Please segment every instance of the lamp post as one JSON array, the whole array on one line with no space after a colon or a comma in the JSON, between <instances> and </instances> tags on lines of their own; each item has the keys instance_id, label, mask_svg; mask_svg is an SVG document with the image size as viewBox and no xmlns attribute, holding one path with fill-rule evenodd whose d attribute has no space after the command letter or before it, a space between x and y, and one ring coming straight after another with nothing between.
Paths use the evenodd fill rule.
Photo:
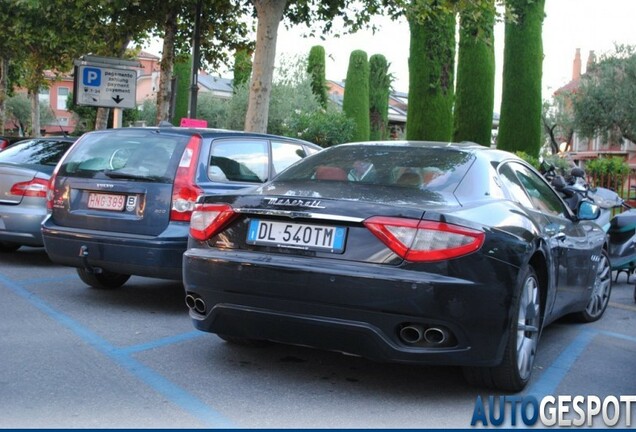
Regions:
<instances>
[{"instance_id":1,"label":"lamp post","mask_svg":"<svg viewBox=\"0 0 636 432\"><path fill-rule=\"evenodd\" d=\"M196 118L198 87L198 72L200 68L200 22L202 6L202 0L198 0L196 7L194 28L193 45L193 53L192 72L190 94L190 103L188 115L189 118Z\"/></svg>"}]
</instances>

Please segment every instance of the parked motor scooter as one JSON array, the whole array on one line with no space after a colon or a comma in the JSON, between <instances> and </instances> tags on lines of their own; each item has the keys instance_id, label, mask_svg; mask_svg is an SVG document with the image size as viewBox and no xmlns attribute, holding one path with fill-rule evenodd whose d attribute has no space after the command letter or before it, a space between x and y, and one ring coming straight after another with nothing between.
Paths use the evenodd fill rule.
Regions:
<instances>
[{"instance_id":1,"label":"parked motor scooter","mask_svg":"<svg viewBox=\"0 0 636 432\"><path fill-rule=\"evenodd\" d=\"M562 197L568 206L572 211L576 212L580 201L584 199L590 200L600 207L602 213L595 222L602 227L605 232L608 232L613 213L613 209L622 207L625 203L620 196L613 190L601 187L590 188L585 179L585 174L584 170L578 167L572 168L567 179L561 175L557 174L553 165L543 162L540 170L545 178L550 182L553 187Z\"/></svg>"},{"instance_id":2,"label":"parked motor scooter","mask_svg":"<svg viewBox=\"0 0 636 432\"><path fill-rule=\"evenodd\" d=\"M568 180L556 174L553 166L549 164L542 165L541 170L544 176L561 195L571 209L575 210L580 199L589 199L601 208L601 215L596 221L608 234L608 251L611 269L616 272L616 280L622 271L626 273L628 284L630 275L636 271L636 209L632 209L615 191L601 187L590 188L585 179L585 172L580 168L576 167L572 168ZM613 216L614 209L623 208L623 212ZM636 302L636 286L633 296Z\"/></svg>"}]
</instances>

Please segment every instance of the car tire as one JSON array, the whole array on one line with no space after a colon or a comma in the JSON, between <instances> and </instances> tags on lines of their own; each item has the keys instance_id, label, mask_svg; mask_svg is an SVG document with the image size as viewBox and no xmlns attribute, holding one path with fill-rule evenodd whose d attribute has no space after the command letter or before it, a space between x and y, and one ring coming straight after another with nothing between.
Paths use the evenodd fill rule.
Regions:
<instances>
[{"instance_id":1,"label":"car tire","mask_svg":"<svg viewBox=\"0 0 636 432\"><path fill-rule=\"evenodd\" d=\"M121 274L104 270L99 273L90 272L83 268L76 268L77 272L81 280L88 285L94 288L101 289L115 289L120 287L126 283L130 277L130 275Z\"/></svg>"},{"instance_id":2,"label":"car tire","mask_svg":"<svg viewBox=\"0 0 636 432\"><path fill-rule=\"evenodd\" d=\"M528 383L532 373L541 327L541 313L539 280L533 267L528 265L524 270L512 304L514 312L509 328L508 337L502 362L498 366L492 367L467 367L463 369L465 378L470 384L481 387L495 388L503 391L516 392L521 391Z\"/></svg>"},{"instance_id":3,"label":"car tire","mask_svg":"<svg viewBox=\"0 0 636 432\"><path fill-rule=\"evenodd\" d=\"M597 267L596 274L594 283L590 297L586 307L583 311L573 314L573 318L578 322L588 323L596 321L602 317L608 305L611 293L612 285L612 280L611 267L608 252L603 248Z\"/></svg>"},{"instance_id":4,"label":"car tire","mask_svg":"<svg viewBox=\"0 0 636 432\"><path fill-rule=\"evenodd\" d=\"M21 246L20 244L8 242L0 242L0 252L7 253L14 252L18 250Z\"/></svg>"}]
</instances>

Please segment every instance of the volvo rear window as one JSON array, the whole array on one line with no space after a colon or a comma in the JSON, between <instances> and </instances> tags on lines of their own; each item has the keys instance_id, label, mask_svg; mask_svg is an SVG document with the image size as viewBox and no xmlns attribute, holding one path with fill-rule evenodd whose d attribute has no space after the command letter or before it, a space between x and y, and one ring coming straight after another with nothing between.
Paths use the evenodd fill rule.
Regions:
<instances>
[{"instance_id":1,"label":"volvo rear window","mask_svg":"<svg viewBox=\"0 0 636 432\"><path fill-rule=\"evenodd\" d=\"M124 129L120 132L98 133L87 134L83 137L65 159L60 167L59 174L63 176L86 177L99 177L118 178L134 180L155 181L171 181L176 171L176 165L190 136L158 134L152 131L128 131Z\"/></svg>"}]
</instances>

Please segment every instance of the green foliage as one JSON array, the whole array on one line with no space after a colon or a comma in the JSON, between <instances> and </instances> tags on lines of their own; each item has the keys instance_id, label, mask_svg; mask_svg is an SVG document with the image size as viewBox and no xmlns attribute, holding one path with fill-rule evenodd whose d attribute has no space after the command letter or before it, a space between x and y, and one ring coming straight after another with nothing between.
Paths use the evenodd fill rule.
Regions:
<instances>
[{"instance_id":1,"label":"green foliage","mask_svg":"<svg viewBox=\"0 0 636 432\"><path fill-rule=\"evenodd\" d=\"M553 153L557 153L561 150L560 147L562 143L571 144L574 132L574 114L568 105L573 97L573 93L569 92L560 92L555 94L551 102L544 101L542 108L542 117L543 129L542 142L547 142L549 143Z\"/></svg>"},{"instance_id":2,"label":"green foliage","mask_svg":"<svg viewBox=\"0 0 636 432\"><path fill-rule=\"evenodd\" d=\"M206 120L208 123L208 127L217 128L223 128L225 120L227 117L227 113L228 101L215 96L209 93L201 93L197 100L197 118Z\"/></svg>"},{"instance_id":3,"label":"green foliage","mask_svg":"<svg viewBox=\"0 0 636 432\"><path fill-rule=\"evenodd\" d=\"M355 122L347 117L332 104L326 110L321 107L312 92L310 80L306 72L306 58L293 58L288 60L282 59L278 69L277 78L273 85L270 103L270 115L268 121L268 131L275 134L299 138L314 142L324 147L352 140ZM198 117L208 120L209 126L230 129L238 129L242 127L247 109L249 86L245 84L235 89L234 94L230 100L222 100L210 95L203 94L198 98Z\"/></svg>"},{"instance_id":4,"label":"green foliage","mask_svg":"<svg viewBox=\"0 0 636 432\"><path fill-rule=\"evenodd\" d=\"M138 113L138 120L145 122L146 126L152 126L156 125L157 121L157 105L154 100L149 99L145 99L143 102L141 107Z\"/></svg>"},{"instance_id":5,"label":"green foliage","mask_svg":"<svg viewBox=\"0 0 636 432\"><path fill-rule=\"evenodd\" d=\"M84 133L95 129L95 120L98 107L78 105L74 103L74 98L71 92L66 102L66 109L74 114L76 122L75 130L70 134L78 136Z\"/></svg>"},{"instance_id":6,"label":"green foliage","mask_svg":"<svg viewBox=\"0 0 636 432\"><path fill-rule=\"evenodd\" d=\"M369 60L369 104L370 126L370 140L385 140L389 138L388 118L389 98L393 77L389 72L389 65L385 57L379 54L374 54Z\"/></svg>"},{"instance_id":7,"label":"green foliage","mask_svg":"<svg viewBox=\"0 0 636 432\"><path fill-rule=\"evenodd\" d=\"M543 53L542 42L542 26L545 0L508 0L507 5L515 14L516 22L506 22L505 33L502 97L500 120L497 142L498 148L514 152L520 150L537 157L541 146L541 112L542 108L541 87Z\"/></svg>"},{"instance_id":8,"label":"green foliage","mask_svg":"<svg viewBox=\"0 0 636 432\"><path fill-rule=\"evenodd\" d=\"M514 153L519 157L527 162L531 165L538 170L540 167L540 162L539 158L532 155L530 155L523 151L518 151Z\"/></svg>"},{"instance_id":9,"label":"green foliage","mask_svg":"<svg viewBox=\"0 0 636 432\"><path fill-rule=\"evenodd\" d=\"M581 85L573 99L575 129L583 136L589 138L599 137L606 142L620 143L623 138L636 142L636 111L633 104L636 99L636 47L617 45L614 52L604 56L581 78Z\"/></svg>"},{"instance_id":10,"label":"green foliage","mask_svg":"<svg viewBox=\"0 0 636 432\"><path fill-rule=\"evenodd\" d=\"M413 17L409 17L410 37L409 68L409 106L406 131L408 140L421 140L450 141L452 136L453 122L452 108L454 100L454 72L455 16L454 12L447 12L443 11L430 16L423 23Z\"/></svg>"},{"instance_id":11,"label":"green foliage","mask_svg":"<svg viewBox=\"0 0 636 432\"><path fill-rule=\"evenodd\" d=\"M35 136L32 127L31 115L32 109L31 102L25 93L19 93L6 100L6 104L7 118L15 124L16 124L25 136ZM50 107L51 106L40 104L39 108L40 112L40 125L56 124L56 118Z\"/></svg>"},{"instance_id":12,"label":"green foliage","mask_svg":"<svg viewBox=\"0 0 636 432\"><path fill-rule=\"evenodd\" d=\"M473 9L465 9L460 15L461 24L457 71L456 98L454 112L454 129L453 140L458 142L465 141L472 141L487 146L491 144L492 126L492 116L494 104L495 70L494 37L494 0L492 0L493 10L490 14L479 15L480 21L473 19Z\"/></svg>"},{"instance_id":13,"label":"green foliage","mask_svg":"<svg viewBox=\"0 0 636 432\"><path fill-rule=\"evenodd\" d=\"M356 123L356 132L353 138L354 141L365 141L369 140L370 132L369 105L369 66L366 52L359 50L354 50L350 55L346 78L345 89L342 108L344 113Z\"/></svg>"},{"instance_id":14,"label":"green foliage","mask_svg":"<svg viewBox=\"0 0 636 432\"><path fill-rule=\"evenodd\" d=\"M235 51L233 74L233 85L235 89L245 84L248 84L250 79L252 68L251 51L246 48L240 48Z\"/></svg>"},{"instance_id":15,"label":"green foliage","mask_svg":"<svg viewBox=\"0 0 636 432\"><path fill-rule=\"evenodd\" d=\"M180 124L182 118L187 118L188 114L190 91L191 84L192 62L191 57L185 61L177 62L174 67L174 75L176 78L176 85L175 91L176 93L173 120L173 124L178 125Z\"/></svg>"},{"instance_id":16,"label":"green foliage","mask_svg":"<svg viewBox=\"0 0 636 432\"><path fill-rule=\"evenodd\" d=\"M307 72L310 76L312 92L323 108L327 108L328 98L325 74L326 69L325 60L325 50L323 46L316 45L311 48L309 54L307 62Z\"/></svg>"},{"instance_id":17,"label":"green foliage","mask_svg":"<svg viewBox=\"0 0 636 432\"><path fill-rule=\"evenodd\" d=\"M630 170L629 166L623 158L614 156L615 157L601 157L591 160L586 163L585 169L588 175L598 177L623 178L629 174Z\"/></svg>"},{"instance_id":18,"label":"green foliage","mask_svg":"<svg viewBox=\"0 0 636 432\"><path fill-rule=\"evenodd\" d=\"M323 147L327 147L346 142L353 141L356 129L356 125L353 119L349 118L342 112L334 108L330 108L326 110L319 110L312 112L295 111L286 125L283 135L294 137L312 142Z\"/></svg>"}]
</instances>

